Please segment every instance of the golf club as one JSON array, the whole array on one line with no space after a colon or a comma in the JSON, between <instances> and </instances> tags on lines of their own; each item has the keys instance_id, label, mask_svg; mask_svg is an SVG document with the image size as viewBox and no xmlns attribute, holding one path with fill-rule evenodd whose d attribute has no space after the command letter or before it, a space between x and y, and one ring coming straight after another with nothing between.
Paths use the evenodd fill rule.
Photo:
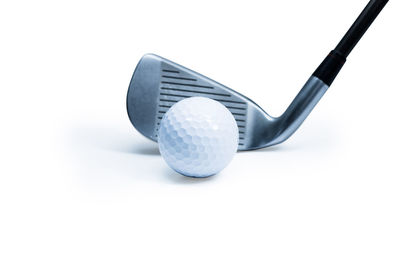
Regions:
<instances>
[{"instance_id":1,"label":"golf club","mask_svg":"<svg viewBox=\"0 0 400 265\"><path fill-rule=\"evenodd\" d=\"M350 53L389 0L371 0L334 50L333 49L312 75L287 109L281 116L276 118L269 115L260 107L250 99L227 87L202 75L161 57L151 54L143 56L136 68L130 83L127 98L127 109L130 120L136 129L142 134L153 141L157 141L159 125L163 116L173 104L185 98L197 96L207 97L220 102L230 110L236 121L239 129L239 143L238 150L254 150L279 144L285 141L297 130L325 93L340 71Z\"/></svg>"}]
</instances>

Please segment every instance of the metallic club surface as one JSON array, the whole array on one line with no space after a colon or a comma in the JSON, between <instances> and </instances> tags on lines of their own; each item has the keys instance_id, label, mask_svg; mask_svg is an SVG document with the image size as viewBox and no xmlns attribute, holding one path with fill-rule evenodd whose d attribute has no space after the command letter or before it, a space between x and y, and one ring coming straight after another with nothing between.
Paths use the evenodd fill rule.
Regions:
<instances>
[{"instance_id":1,"label":"metallic club surface","mask_svg":"<svg viewBox=\"0 0 400 265\"><path fill-rule=\"evenodd\" d=\"M284 142L297 130L325 93L328 87L323 81L313 76L309 79L283 115L279 117L272 117L251 100L235 91L219 83L189 69L156 55L148 54L143 56L136 68L129 87L127 99L127 107L129 118L136 129L142 134L153 141L157 141L161 119L171 106L186 98L198 96L211 98L221 103L231 112L237 123L239 134L238 150L252 150L272 146Z\"/></svg>"}]
</instances>

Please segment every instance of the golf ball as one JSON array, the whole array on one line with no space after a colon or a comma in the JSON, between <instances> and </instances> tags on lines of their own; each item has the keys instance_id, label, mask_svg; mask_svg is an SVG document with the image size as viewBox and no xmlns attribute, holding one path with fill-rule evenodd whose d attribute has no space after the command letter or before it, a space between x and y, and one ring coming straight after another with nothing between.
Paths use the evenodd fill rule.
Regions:
<instances>
[{"instance_id":1,"label":"golf ball","mask_svg":"<svg viewBox=\"0 0 400 265\"><path fill-rule=\"evenodd\" d=\"M233 158L238 148L238 128L235 119L229 110L222 104L212 99L201 97L192 97L180 101L171 107L164 116L160 124L158 136L159 149L162 156L168 165L180 174L190 177L208 177L216 174L226 167Z\"/></svg>"}]
</instances>

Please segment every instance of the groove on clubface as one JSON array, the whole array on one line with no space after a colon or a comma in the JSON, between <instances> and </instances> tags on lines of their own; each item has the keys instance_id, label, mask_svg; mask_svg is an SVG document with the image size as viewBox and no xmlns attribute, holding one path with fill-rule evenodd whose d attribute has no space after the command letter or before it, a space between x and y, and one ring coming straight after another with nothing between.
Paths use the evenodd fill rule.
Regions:
<instances>
[{"instance_id":1,"label":"groove on clubface","mask_svg":"<svg viewBox=\"0 0 400 265\"><path fill-rule=\"evenodd\" d=\"M165 75L164 75L161 77L168 79L182 80L191 81L195 81L196 83L197 79L190 78L178 77L171 76Z\"/></svg>"},{"instance_id":2,"label":"groove on clubface","mask_svg":"<svg viewBox=\"0 0 400 265\"><path fill-rule=\"evenodd\" d=\"M211 95L227 97L228 97L232 96L228 94L217 93L201 91L189 90L177 88L169 87L161 87L162 90L166 90L182 92L197 93Z\"/></svg>"},{"instance_id":3,"label":"groove on clubface","mask_svg":"<svg viewBox=\"0 0 400 265\"><path fill-rule=\"evenodd\" d=\"M204 96L217 101L224 105L233 115L237 124L239 132L239 147L244 147L245 139L247 108L247 104L231 94L225 93L226 92L218 87L211 86L210 84L198 79L194 76L188 73L174 69L168 69L172 66L163 67L159 87L159 100L157 108L156 124L154 132L154 136L157 137L159 126L164 114L176 103L186 98L197 96Z\"/></svg>"},{"instance_id":4,"label":"groove on clubface","mask_svg":"<svg viewBox=\"0 0 400 265\"><path fill-rule=\"evenodd\" d=\"M171 82L163 81L160 83L165 84L174 85L183 86L194 87L210 89L214 89L214 87L209 86L199 85L187 83L183 83Z\"/></svg>"},{"instance_id":5,"label":"groove on clubface","mask_svg":"<svg viewBox=\"0 0 400 265\"><path fill-rule=\"evenodd\" d=\"M175 70L168 70L164 69L161 71L169 73L175 73L179 74L179 71Z\"/></svg>"}]
</instances>

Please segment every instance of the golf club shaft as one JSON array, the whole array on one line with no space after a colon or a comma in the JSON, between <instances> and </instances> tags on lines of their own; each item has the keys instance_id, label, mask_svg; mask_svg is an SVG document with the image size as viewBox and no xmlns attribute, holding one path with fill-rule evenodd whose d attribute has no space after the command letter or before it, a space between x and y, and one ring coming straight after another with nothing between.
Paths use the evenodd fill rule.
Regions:
<instances>
[{"instance_id":1,"label":"golf club shaft","mask_svg":"<svg viewBox=\"0 0 400 265\"><path fill-rule=\"evenodd\" d=\"M346 60L348 56L370 26L385 6L388 0L371 0L348 31L342 39L337 46L327 57L317 69L313 75L321 80L326 84L330 86L340 71Z\"/></svg>"},{"instance_id":2,"label":"golf club shaft","mask_svg":"<svg viewBox=\"0 0 400 265\"><path fill-rule=\"evenodd\" d=\"M311 112L330 86L340 71L345 62L347 57L384 7L388 0L371 0L358 18L337 46L326 58L313 74L290 105L283 115L279 119L280 130L278 131L279 137L269 145L277 144L286 140L296 131Z\"/></svg>"}]
</instances>

